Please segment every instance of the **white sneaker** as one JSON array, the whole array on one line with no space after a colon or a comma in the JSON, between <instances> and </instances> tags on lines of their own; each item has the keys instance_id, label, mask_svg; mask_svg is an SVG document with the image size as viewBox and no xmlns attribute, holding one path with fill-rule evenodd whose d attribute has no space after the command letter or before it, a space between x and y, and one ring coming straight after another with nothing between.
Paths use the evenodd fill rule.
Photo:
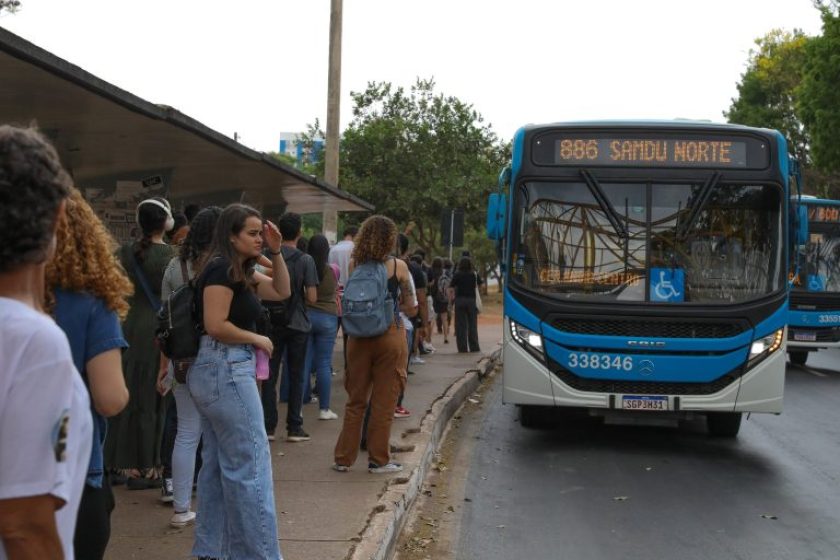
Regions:
<instances>
[{"instance_id":1,"label":"white sneaker","mask_svg":"<svg viewBox=\"0 0 840 560\"><path fill-rule=\"evenodd\" d=\"M317 397L316 396L312 396L309 401L309 404L316 404L319 402Z\"/></svg>"},{"instance_id":2,"label":"white sneaker","mask_svg":"<svg viewBox=\"0 0 840 560\"><path fill-rule=\"evenodd\" d=\"M369 472L375 474L383 474L400 472L404 469L401 464L392 462L390 462L383 466L379 466L373 463L369 463Z\"/></svg>"},{"instance_id":3,"label":"white sneaker","mask_svg":"<svg viewBox=\"0 0 840 560\"><path fill-rule=\"evenodd\" d=\"M179 513L178 512L174 513L170 520L170 526L174 528L182 528L193 523L196 517L196 513L192 511L187 511Z\"/></svg>"},{"instance_id":4,"label":"white sneaker","mask_svg":"<svg viewBox=\"0 0 840 560\"><path fill-rule=\"evenodd\" d=\"M333 420L338 418L338 415L330 409L324 410L319 410L319 420Z\"/></svg>"},{"instance_id":5,"label":"white sneaker","mask_svg":"<svg viewBox=\"0 0 840 560\"><path fill-rule=\"evenodd\" d=\"M410 364L418 365L419 364L425 364L425 360L424 360L418 356L414 355L416 356L412 356L410 360Z\"/></svg>"}]
</instances>

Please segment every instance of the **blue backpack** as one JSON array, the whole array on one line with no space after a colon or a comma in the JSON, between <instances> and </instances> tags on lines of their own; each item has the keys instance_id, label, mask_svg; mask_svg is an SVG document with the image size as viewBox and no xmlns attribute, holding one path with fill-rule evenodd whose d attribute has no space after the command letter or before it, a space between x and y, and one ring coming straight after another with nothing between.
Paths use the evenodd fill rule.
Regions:
<instances>
[{"instance_id":1,"label":"blue backpack","mask_svg":"<svg viewBox=\"0 0 840 560\"><path fill-rule=\"evenodd\" d=\"M360 264L356 266L346 282L342 299L342 327L347 335L359 338L368 338L378 336L386 332L395 321L395 312L396 304L388 289L387 269L384 263L372 261Z\"/></svg>"}]
</instances>

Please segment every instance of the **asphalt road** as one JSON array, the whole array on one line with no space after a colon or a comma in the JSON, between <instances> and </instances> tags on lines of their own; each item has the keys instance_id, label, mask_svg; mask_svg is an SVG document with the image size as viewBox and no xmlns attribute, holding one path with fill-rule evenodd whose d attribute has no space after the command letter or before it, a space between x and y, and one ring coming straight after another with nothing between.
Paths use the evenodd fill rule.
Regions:
<instances>
[{"instance_id":1,"label":"asphalt road","mask_svg":"<svg viewBox=\"0 0 840 560\"><path fill-rule=\"evenodd\" d=\"M840 559L840 352L824 351L811 355L807 367L788 366L784 413L780 416L756 415L744 420L737 440L723 440L707 437L702 421L674 428L580 424L546 431L521 428L515 407L501 404L501 383L497 383L485 400L486 411L470 461L456 556L459 560L530 559L608 560L615 559L709 559L814 560Z\"/></svg>"}]
</instances>

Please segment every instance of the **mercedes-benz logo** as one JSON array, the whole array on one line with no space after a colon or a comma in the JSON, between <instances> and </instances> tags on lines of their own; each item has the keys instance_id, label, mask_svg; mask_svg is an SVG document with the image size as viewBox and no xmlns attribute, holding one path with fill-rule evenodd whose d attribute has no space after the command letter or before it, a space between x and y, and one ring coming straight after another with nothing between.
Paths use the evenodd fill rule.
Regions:
<instances>
[{"instance_id":1,"label":"mercedes-benz logo","mask_svg":"<svg viewBox=\"0 0 840 560\"><path fill-rule=\"evenodd\" d=\"M655 369L655 364L650 360L646 359L640 361L638 369L639 373L646 376L653 374Z\"/></svg>"}]
</instances>

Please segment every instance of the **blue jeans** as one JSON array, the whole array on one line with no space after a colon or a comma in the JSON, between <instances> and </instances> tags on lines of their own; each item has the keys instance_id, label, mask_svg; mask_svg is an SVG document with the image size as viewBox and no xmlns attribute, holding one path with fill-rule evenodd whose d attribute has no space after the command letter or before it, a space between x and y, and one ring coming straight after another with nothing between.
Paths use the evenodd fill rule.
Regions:
<instances>
[{"instance_id":1,"label":"blue jeans","mask_svg":"<svg viewBox=\"0 0 840 560\"><path fill-rule=\"evenodd\" d=\"M304 403L308 402L311 394L311 377L308 373L314 370L316 374L316 380L318 391L319 409L324 410L330 409L330 402L332 378L332 359L338 324L338 316L309 308L308 313L312 326L307 343L306 356L304 368Z\"/></svg>"},{"instance_id":2,"label":"blue jeans","mask_svg":"<svg viewBox=\"0 0 840 560\"><path fill-rule=\"evenodd\" d=\"M281 560L278 539L270 450L264 426L262 408L255 378L255 353L251 345L229 345L203 335L197 359L188 373L188 390L200 415L203 438L202 466L198 482L198 504L193 555L217 558Z\"/></svg>"},{"instance_id":3,"label":"blue jeans","mask_svg":"<svg viewBox=\"0 0 840 560\"><path fill-rule=\"evenodd\" d=\"M172 453L173 504L175 512L184 512L190 510L196 459L196 454L201 438L201 417L191 396L186 385L179 383L173 387L174 398L177 404L178 418L177 432Z\"/></svg>"}]
</instances>

